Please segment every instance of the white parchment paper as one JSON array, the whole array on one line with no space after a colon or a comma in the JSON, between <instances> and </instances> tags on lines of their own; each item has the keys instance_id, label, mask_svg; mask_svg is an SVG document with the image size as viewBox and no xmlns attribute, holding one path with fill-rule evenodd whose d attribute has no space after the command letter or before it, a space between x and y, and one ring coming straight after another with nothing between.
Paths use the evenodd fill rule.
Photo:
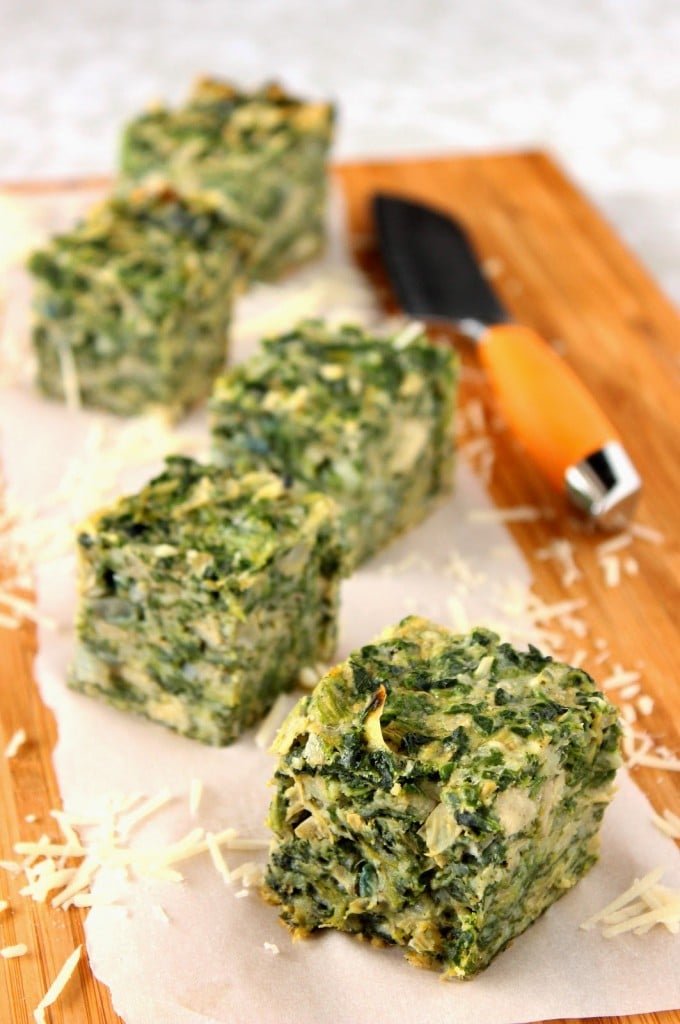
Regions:
<instances>
[{"instance_id":1,"label":"white parchment paper","mask_svg":"<svg viewBox=\"0 0 680 1024\"><path fill-rule=\"evenodd\" d=\"M661 927L642 937L626 935L610 941L578 924L659 863L665 866L664 884L680 886L680 853L650 822L651 805L623 772L619 792L604 821L601 862L473 982L446 982L406 964L398 950L381 950L331 932L294 944L270 907L252 890L242 898L238 882L227 887L206 855L185 864L183 884L101 877L95 888L115 890L116 904L92 909L87 920L87 947L93 971L110 987L116 1010L128 1024L252 1024L350 1024L407 1021L411 1024L508 1024L549 1018L631 1014L680 1006L680 943ZM73 560L69 556L53 561L38 573L39 610L57 621L58 630L40 629L36 672L42 695L57 716L59 739L54 761L65 808L83 814L99 809L110 794L171 790L175 799L137 831L139 845L173 841L198 824L213 832L232 825L247 836L263 837L273 760L255 744L253 731L226 749L211 749L67 690L64 680L71 649L74 600ZM529 571L506 532L498 525L469 521L467 512L488 502L468 467L459 465L456 495L441 504L430 518L343 584L339 659L406 614L416 612L448 623L452 595L463 601L471 621L491 625L499 618L499 598L509 583L529 584ZM94 413L72 412L40 398L27 383L18 382L0 392L2 458L12 494L24 501L36 500L86 453L91 431L103 423L113 434L124 427ZM243 355L277 310L296 311L296 294L320 301L309 269L279 292L270 288L248 298L240 314L238 354ZM447 569L456 553L476 572L462 588ZM201 779L205 789L197 817L189 815L190 780ZM331 270L344 280L342 247L337 245L330 256ZM205 421L198 415L185 429L205 436ZM228 855L231 868L253 854Z\"/></svg>"}]
</instances>

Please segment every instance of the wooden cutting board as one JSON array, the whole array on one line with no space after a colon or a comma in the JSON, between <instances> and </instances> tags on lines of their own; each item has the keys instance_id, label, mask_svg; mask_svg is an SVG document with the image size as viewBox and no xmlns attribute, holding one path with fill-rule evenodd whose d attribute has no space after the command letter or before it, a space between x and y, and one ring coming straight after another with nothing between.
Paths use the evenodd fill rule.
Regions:
<instances>
[{"instance_id":1,"label":"wooden cutting board","mask_svg":"<svg viewBox=\"0 0 680 1024\"><path fill-rule=\"evenodd\" d=\"M587 636L567 642L588 652L585 667L602 679L615 663L641 670L643 692L654 699L654 709L641 723L655 741L680 754L680 647L677 620L680 603L680 537L676 500L680 485L680 321L672 306L587 200L544 153L528 153L345 164L333 168L346 200L351 242L356 257L390 307L391 300L377 260L371 226L369 199L376 188L402 192L451 210L465 222L510 311L553 342L598 399L618 429L646 484L637 519L660 533L661 544L638 538L614 557L623 571L618 586L607 586L598 546L606 537L585 530L543 482L496 419L491 400L469 353L464 353L463 408L482 402L496 455L488 490L499 508L530 505L545 511L536 521L513 524L512 531L534 571L537 591L546 602L579 597L588 601L580 615L589 628ZM0 630L0 753L16 730L23 727L30 739L14 759L0 758L0 859L12 859L14 842L30 833L24 817L34 814L43 819L60 803L50 757L56 738L55 722L40 701L30 668L36 641L29 625L17 630ZM16 882L0 870L0 899L11 899L13 912L0 915L0 947L26 939L32 953L0 964L0 1021L31 1024L32 1011L65 959L83 939L83 914L75 909L66 913L16 897ZM120 1020L111 1008L108 990L95 980L84 960L61 1000L50 1010L50 1024L108 1024ZM638 767L632 774L659 812L666 807L680 814L680 774ZM582 577L565 590L557 561L537 555L558 536L572 542ZM680 1011L626 1017L631 1024L680 1024ZM22 194L83 188L86 183L16 186ZM606 649L610 659L597 665Z\"/></svg>"}]
</instances>

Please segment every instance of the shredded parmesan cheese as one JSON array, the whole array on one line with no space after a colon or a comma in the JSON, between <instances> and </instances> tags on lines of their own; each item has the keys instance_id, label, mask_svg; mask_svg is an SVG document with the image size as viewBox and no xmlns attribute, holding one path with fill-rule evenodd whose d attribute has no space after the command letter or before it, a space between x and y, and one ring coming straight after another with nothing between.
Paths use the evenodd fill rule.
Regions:
<instances>
[{"instance_id":1,"label":"shredded parmesan cheese","mask_svg":"<svg viewBox=\"0 0 680 1024\"><path fill-rule=\"evenodd\" d=\"M652 714L655 704L654 700L650 696L642 694L636 702L639 713L645 716Z\"/></svg>"},{"instance_id":2,"label":"shredded parmesan cheese","mask_svg":"<svg viewBox=\"0 0 680 1024\"><path fill-rule=\"evenodd\" d=\"M318 681L318 677L314 668L310 666L304 666L298 673L297 681L299 685L305 689L313 689Z\"/></svg>"},{"instance_id":3,"label":"shredded parmesan cheese","mask_svg":"<svg viewBox=\"0 0 680 1024\"><path fill-rule=\"evenodd\" d=\"M634 670L625 670L620 666L614 666L613 672L601 682L601 688L608 691L617 690L639 681L641 677L640 671Z\"/></svg>"},{"instance_id":4,"label":"shredded parmesan cheese","mask_svg":"<svg viewBox=\"0 0 680 1024\"><path fill-rule=\"evenodd\" d=\"M676 771L680 772L680 758L670 755L666 756L662 756L658 754L648 754L644 753L639 755L634 759L634 763L646 767L660 769L670 771Z\"/></svg>"},{"instance_id":5,"label":"shredded parmesan cheese","mask_svg":"<svg viewBox=\"0 0 680 1024\"><path fill-rule=\"evenodd\" d=\"M159 846L145 846L130 840L131 829L167 804L173 795L166 790L148 799L139 794L110 801L103 817L77 815L60 811L51 812L62 833L62 840L54 840L45 834L35 841L20 841L14 845L15 852L23 857L22 863L7 862L5 866L15 873L24 872L26 883L19 893L41 903L51 899L51 905L66 910L70 907L112 906L117 896L111 892L93 892L92 887L100 869L109 868L119 872L133 872L136 876L181 883L183 876L177 867L183 862L208 852L215 867L226 882L231 882L231 874L222 854L222 848L243 852L267 849L271 842L267 839L240 837L234 828L226 828L216 833L206 833L202 827L196 827L175 841ZM261 884L262 868L249 862L239 868L245 886Z\"/></svg>"},{"instance_id":6,"label":"shredded parmesan cheese","mask_svg":"<svg viewBox=\"0 0 680 1024\"><path fill-rule=\"evenodd\" d=\"M565 538L555 538L548 545L536 551L536 557L542 560L554 559L561 570L561 582L563 586L568 587L581 578L582 574L576 562L573 544Z\"/></svg>"},{"instance_id":7,"label":"shredded parmesan cheese","mask_svg":"<svg viewBox=\"0 0 680 1024\"><path fill-rule=\"evenodd\" d=\"M0 590L0 603L9 607L13 615L16 616L16 621L19 626L22 618L32 621L46 629L53 630L57 630L57 624L54 619L41 613L37 608L34 601L20 597L6 590Z\"/></svg>"},{"instance_id":8,"label":"shredded parmesan cheese","mask_svg":"<svg viewBox=\"0 0 680 1024\"><path fill-rule=\"evenodd\" d=\"M658 867L640 879L636 879L630 887L607 906L582 923L581 927L588 930L599 924L605 937L610 938L628 932L640 935L644 934L657 924L663 924L672 933L677 934L680 930L680 892L672 890L658 884L663 873L663 869Z\"/></svg>"},{"instance_id":9,"label":"shredded parmesan cheese","mask_svg":"<svg viewBox=\"0 0 680 1024\"><path fill-rule=\"evenodd\" d=\"M554 619L562 619L570 629L574 620L570 617L573 612L582 609L586 604L586 599L571 599L565 600L551 604L541 603L534 596L532 612L532 618L534 623L540 623Z\"/></svg>"},{"instance_id":10,"label":"shredded parmesan cheese","mask_svg":"<svg viewBox=\"0 0 680 1024\"><path fill-rule=\"evenodd\" d=\"M11 959L20 957L26 954L29 948L23 943L18 943L18 944L7 946L1 949L0 950L0 955L5 959Z\"/></svg>"},{"instance_id":11,"label":"shredded parmesan cheese","mask_svg":"<svg viewBox=\"0 0 680 1024\"><path fill-rule=\"evenodd\" d=\"M468 514L469 521L479 523L509 523L532 522L545 518L545 512L537 507L525 505L503 508L488 507L472 509Z\"/></svg>"},{"instance_id":12,"label":"shredded parmesan cheese","mask_svg":"<svg viewBox=\"0 0 680 1024\"><path fill-rule=\"evenodd\" d=\"M400 332L397 336L393 338L392 344L394 348L399 350L407 348L424 330L424 325L416 320L407 324Z\"/></svg>"},{"instance_id":13,"label":"shredded parmesan cheese","mask_svg":"<svg viewBox=\"0 0 680 1024\"><path fill-rule=\"evenodd\" d=\"M269 850L271 843L271 839L243 838L236 837L226 842L228 849L244 851Z\"/></svg>"},{"instance_id":14,"label":"shredded parmesan cheese","mask_svg":"<svg viewBox=\"0 0 680 1024\"><path fill-rule=\"evenodd\" d=\"M636 879L630 887L623 893L602 909L581 923L581 929L588 930L638 897L657 883L663 875L663 867L656 867L641 879Z\"/></svg>"},{"instance_id":15,"label":"shredded parmesan cheese","mask_svg":"<svg viewBox=\"0 0 680 1024\"><path fill-rule=\"evenodd\" d=\"M570 664L575 668L580 668L584 663L587 657L587 651L581 648L574 652L570 659Z\"/></svg>"},{"instance_id":16,"label":"shredded parmesan cheese","mask_svg":"<svg viewBox=\"0 0 680 1024\"><path fill-rule=\"evenodd\" d=\"M73 558L73 529L93 508L102 507L129 487L129 473L144 470L152 471L166 454L173 452L198 455L205 449L205 438L190 434L185 428L171 428L162 416L151 415L123 423L97 424L91 427L81 448L68 464L57 487L32 504L19 504L5 486L5 509L0 527L5 547L6 576L11 577L12 587L24 586L31 587L34 567L51 561L66 554ZM22 616L34 619L43 626L54 627L54 623L35 610L32 602L7 591L10 584L7 579L0 593L0 604L12 608L12 616L0 614L0 624L16 629Z\"/></svg>"},{"instance_id":17,"label":"shredded parmesan cheese","mask_svg":"<svg viewBox=\"0 0 680 1024\"><path fill-rule=\"evenodd\" d=\"M243 888L247 890L254 887L258 887L262 884L263 878L262 866L254 862L245 862L231 872L231 878L241 880Z\"/></svg>"},{"instance_id":18,"label":"shredded parmesan cheese","mask_svg":"<svg viewBox=\"0 0 680 1024\"><path fill-rule=\"evenodd\" d=\"M637 717L637 712L633 705L627 703L622 705L621 710L624 721L632 725L636 721Z\"/></svg>"},{"instance_id":19,"label":"shredded parmesan cheese","mask_svg":"<svg viewBox=\"0 0 680 1024\"><path fill-rule=\"evenodd\" d=\"M74 952L69 956L54 980L38 1005L34 1011L34 1019L37 1024L46 1024L45 1011L48 1008L56 1001L63 991L75 970L80 958L82 950L82 946L78 946Z\"/></svg>"},{"instance_id":20,"label":"shredded parmesan cheese","mask_svg":"<svg viewBox=\"0 0 680 1024\"><path fill-rule=\"evenodd\" d=\"M147 800L135 811L128 816L124 829L124 833L127 837L135 827L147 818L154 814L172 800L172 795L168 790L164 790L155 796Z\"/></svg>"},{"instance_id":21,"label":"shredded parmesan cheese","mask_svg":"<svg viewBox=\"0 0 680 1024\"><path fill-rule=\"evenodd\" d=\"M96 894L92 892L78 892L69 900L69 905L82 908L87 908L109 906L113 905L113 897L102 894Z\"/></svg>"},{"instance_id":22,"label":"shredded parmesan cheese","mask_svg":"<svg viewBox=\"0 0 680 1024\"><path fill-rule=\"evenodd\" d=\"M619 585L621 576L621 571L619 558L615 555L608 555L600 559L600 563L603 573L605 585L611 588Z\"/></svg>"},{"instance_id":23,"label":"shredded parmesan cheese","mask_svg":"<svg viewBox=\"0 0 680 1024\"><path fill-rule=\"evenodd\" d=\"M14 733L6 747L4 753L6 758L10 759L16 756L21 747L26 743L27 737L25 730L21 728Z\"/></svg>"},{"instance_id":24,"label":"shredded parmesan cheese","mask_svg":"<svg viewBox=\"0 0 680 1024\"><path fill-rule=\"evenodd\" d=\"M654 528L638 522L632 522L629 527L631 534L635 537L657 545L664 544L664 537L661 532Z\"/></svg>"},{"instance_id":25,"label":"shredded parmesan cheese","mask_svg":"<svg viewBox=\"0 0 680 1024\"><path fill-rule=\"evenodd\" d=\"M451 577L467 588L482 584L486 581L486 576L473 568L469 562L462 557L458 551L454 550L450 554L448 562L444 565L444 574Z\"/></svg>"},{"instance_id":26,"label":"shredded parmesan cheese","mask_svg":"<svg viewBox=\"0 0 680 1024\"><path fill-rule=\"evenodd\" d=\"M623 532L597 545L596 550L597 559L602 559L619 551L628 546L632 543L632 537L630 533Z\"/></svg>"},{"instance_id":27,"label":"shredded parmesan cheese","mask_svg":"<svg viewBox=\"0 0 680 1024\"><path fill-rule=\"evenodd\" d=\"M680 816L667 809L663 811L663 815L652 814L652 820L656 827L671 838L680 840Z\"/></svg>"},{"instance_id":28,"label":"shredded parmesan cheese","mask_svg":"<svg viewBox=\"0 0 680 1024\"><path fill-rule=\"evenodd\" d=\"M622 748L625 761L629 768L637 765L671 771L680 771L680 758L661 745L656 746L649 735L632 729L632 724L624 722Z\"/></svg>"},{"instance_id":29,"label":"shredded parmesan cheese","mask_svg":"<svg viewBox=\"0 0 680 1024\"><path fill-rule=\"evenodd\" d=\"M268 713L263 720L255 734L255 743L258 748L265 749L269 746L271 741L285 718L290 704L290 698L288 694L281 693L277 697Z\"/></svg>"},{"instance_id":30,"label":"shredded parmesan cheese","mask_svg":"<svg viewBox=\"0 0 680 1024\"><path fill-rule=\"evenodd\" d=\"M206 840L211 859L215 868L226 884L231 884L231 874L227 864L222 854L220 847L216 841L215 836L211 833L206 833Z\"/></svg>"},{"instance_id":31,"label":"shredded parmesan cheese","mask_svg":"<svg viewBox=\"0 0 680 1024\"><path fill-rule=\"evenodd\" d=\"M191 817L196 817L198 812L203 792L203 782L199 779L195 778L192 779L190 784L189 807Z\"/></svg>"},{"instance_id":32,"label":"shredded parmesan cheese","mask_svg":"<svg viewBox=\"0 0 680 1024\"><path fill-rule=\"evenodd\" d=\"M279 947L275 943L271 942L265 941L263 945L265 950L269 952L273 955L279 955L280 951Z\"/></svg>"}]
</instances>

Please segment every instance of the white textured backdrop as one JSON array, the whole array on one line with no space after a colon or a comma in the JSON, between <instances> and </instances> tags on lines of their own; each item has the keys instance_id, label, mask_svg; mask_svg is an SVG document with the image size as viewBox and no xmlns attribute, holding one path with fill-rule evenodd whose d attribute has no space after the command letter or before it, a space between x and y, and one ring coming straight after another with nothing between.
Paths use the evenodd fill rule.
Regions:
<instances>
[{"instance_id":1,"label":"white textured backdrop","mask_svg":"<svg viewBox=\"0 0 680 1024\"><path fill-rule=\"evenodd\" d=\"M120 124L153 97L180 98L195 74L208 70L252 85L276 76L294 90L337 99L341 116L336 156L344 157L482 149L535 145L549 148L599 205L671 296L680 302L680 4L677 0L571 0L567 5L535 0L242 0L166 0L161 4L136 0L96 0L66 4L50 0L0 0L0 180L109 171L113 164Z\"/></svg>"}]
</instances>

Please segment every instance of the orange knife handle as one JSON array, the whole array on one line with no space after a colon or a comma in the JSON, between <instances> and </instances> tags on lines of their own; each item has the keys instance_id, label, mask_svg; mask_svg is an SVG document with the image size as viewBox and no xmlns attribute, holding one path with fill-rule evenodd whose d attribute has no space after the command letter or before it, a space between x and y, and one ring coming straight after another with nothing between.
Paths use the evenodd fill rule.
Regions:
<instances>
[{"instance_id":1,"label":"orange knife handle","mask_svg":"<svg viewBox=\"0 0 680 1024\"><path fill-rule=\"evenodd\" d=\"M490 328L483 334L478 347L478 354L488 374L502 413L509 426L557 490L564 491L566 470L610 442L619 440L617 432L587 390L567 364L560 359L537 333L526 327L513 324L501 324Z\"/></svg>"}]
</instances>

